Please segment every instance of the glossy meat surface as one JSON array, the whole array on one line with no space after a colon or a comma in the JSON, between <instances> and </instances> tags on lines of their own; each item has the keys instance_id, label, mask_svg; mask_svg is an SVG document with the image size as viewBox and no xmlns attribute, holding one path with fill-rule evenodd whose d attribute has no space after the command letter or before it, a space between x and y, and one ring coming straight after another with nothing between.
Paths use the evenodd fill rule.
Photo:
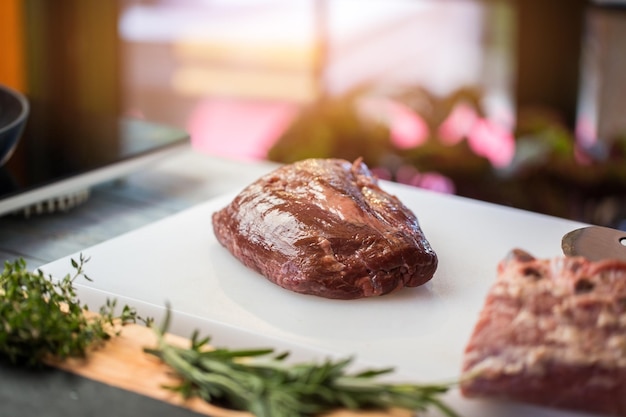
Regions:
<instances>
[{"instance_id":1,"label":"glossy meat surface","mask_svg":"<svg viewBox=\"0 0 626 417\"><path fill-rule=\"evenodd\" d=\"M537 259L524 251L516 250L499 264L497 281L491 289L465 352L463 372L469 378L462 386L463 394L472 397L482 396L505 398L553 407L595 412L618 416L626 416L626 263L612 260L592 262L580 257L562 257L551 259Z\"/></svg>"},{"instance_id":2,"label":"glossy meat surface","mask_svg":"<svg viewBox=\"0 0 626 417\"><path fill-rule=\"evenodd\" d=\"M284 166L261 178L241 192L229 205L213 215L213 229L218 241L243 263L282 287L296 292L337 299L352 299L386 294L406 286L413 287L421 285L431 279L437 267L437 257L419 226L416 216L395 197L382 190L366 166L358 160L353 163L337 159L310 159Z\"/></svg>"}]
</instances>

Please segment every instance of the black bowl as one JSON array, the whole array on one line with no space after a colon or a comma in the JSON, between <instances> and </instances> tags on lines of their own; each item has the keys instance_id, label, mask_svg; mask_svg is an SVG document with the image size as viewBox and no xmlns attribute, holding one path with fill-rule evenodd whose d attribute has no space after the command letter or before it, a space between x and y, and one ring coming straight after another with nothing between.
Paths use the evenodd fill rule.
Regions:
<instances>
[{"instance_id":1,"label":"black bowl","mask_svg":"<svg viewBox=\"0 0 626 417\"><path fill-rule=\"evenodd\" d=\"M14 90L0 84L0 166L4 165L8 160L15 149L24 129L29 113L29 105L28 101L24 95Z\"/></svg>"}]
</instances>

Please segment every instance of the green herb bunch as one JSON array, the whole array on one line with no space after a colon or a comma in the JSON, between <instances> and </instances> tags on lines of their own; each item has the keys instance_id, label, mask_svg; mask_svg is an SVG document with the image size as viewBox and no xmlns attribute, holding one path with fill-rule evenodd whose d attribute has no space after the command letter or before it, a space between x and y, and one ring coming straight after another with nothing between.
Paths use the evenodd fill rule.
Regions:
<instances>
[{"instance_id":1,"label":"green herb bunch","mask_svg":"<svg viewBox=\"0 0 626 417\"><path fill-rule=\"evenodd\" d=\"M457 414L442 402L439 396L450 388L450 384L430 385L384 383L377 380L379 376L390 373L392 369L369 370L352 374L347 371L352 359L334 360L328 359L320 363L290 363L286 361L288 354L274 355L274 349L236 350L207 348L211 338L199 339L197 331L193 334L189 349L168 344L163 337L169 321L169 313L160 332L157 348L145 350L168 364L181 379L181 385L167 387L187 397L197 396L209 402L234 409L248 411L258 417L285 417L312 416L340 408L345 408L354 410L400 408L415 411L422 411L433 406L451 417Z\"/></svg>"},{"instance_id":2,"label":"green herb bunch","mask_svg":"<svg viewBox=\"0 0 626 417\"><path fill-rule=\"evenodd\" d=\"M21 259L11 262L5 262L4 269L0 278L0 355L13 363L30 366L40 365L45 359L64 359L70 357L84 357L89 347L101 344L120 331L118 326L141 320L149 324L150 320L142 320L133 309L125 305L119 316L115 314L116 301L107 300L105 305L100 308L99 315L87 315L88 306L79 303L73 283L79 276L90 281L84 272L84 264L89 260L81 254L79 261L71 260L72 266L76 271L74 275L67 275L59 281L54 281L51 276L46 277L41 270L31 272L27 270L25 261Z\"/></svg>"}]
</instances>

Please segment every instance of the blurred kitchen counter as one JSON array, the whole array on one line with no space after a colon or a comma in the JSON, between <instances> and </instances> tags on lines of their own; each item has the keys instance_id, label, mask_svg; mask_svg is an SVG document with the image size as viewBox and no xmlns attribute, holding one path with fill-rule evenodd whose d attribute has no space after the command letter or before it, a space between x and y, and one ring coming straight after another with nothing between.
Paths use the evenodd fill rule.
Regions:
<instances>
[{"instance_id":1,"label":"blurred kitchen counter","mask_svg":"<svg viewBox=\"0 0 626 417\"><path fill-rule=\"evenodd\" d=\"M0 261L24 258L31 269L97 244L191 207L219 195L240 189L277 165L267 162L251 162L235 161L217 158L190 149L170 157L122 179L100 185L91 189L89 200L65 212L25 216L21 214L12 214L0 217ZM210 220L205 224L197 227L208 227Z\"/></svg>"}]
</instances>

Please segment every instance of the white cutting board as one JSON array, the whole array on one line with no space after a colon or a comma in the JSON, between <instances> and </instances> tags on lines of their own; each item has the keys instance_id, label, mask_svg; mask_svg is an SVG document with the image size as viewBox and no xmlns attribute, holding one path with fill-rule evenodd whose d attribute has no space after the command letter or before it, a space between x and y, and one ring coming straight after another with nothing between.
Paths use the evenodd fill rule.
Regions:
<instances>
[{"instance_id":1,"label":"white cutting board","mask_svg":"<svg viewBox=\"0 0 626 417\"><path fill-rule=\"evenodd\" d=\"M453 196L448 196L384 181L383 188L399 197L418 217L423 230L439 258L439 267L433 279L424 286L381 297L349 301L326 299L294 293L276 286L238 262L214 238L211 223L211 214L229 203L234 194L212 200L122 236L84 250L83 254L91 258L85 269L92 282L79 283L79 296L91 306L102 305L106 296L136 306L140 313L161 319L166 303L171 305L175 320L170 331L188 337L195 328L213 336L214 345L266 347L271 342L275 348L295 350L297 357L317 356L322 352L331 352L341 357L354 356L361 363L395 367L399 375L415 381L436 382L455 380L459 375L462 353L487 292L495 277L498 262L513 248L523 248L538 257L561 256L560 242L563 234L584 224ZM448 400L465 416L564 416L573 414L538 408L464 399L453 391ZM41 267L45 272L59 278L72 271L69 256Z\"/></svg>"}]
</instances>

